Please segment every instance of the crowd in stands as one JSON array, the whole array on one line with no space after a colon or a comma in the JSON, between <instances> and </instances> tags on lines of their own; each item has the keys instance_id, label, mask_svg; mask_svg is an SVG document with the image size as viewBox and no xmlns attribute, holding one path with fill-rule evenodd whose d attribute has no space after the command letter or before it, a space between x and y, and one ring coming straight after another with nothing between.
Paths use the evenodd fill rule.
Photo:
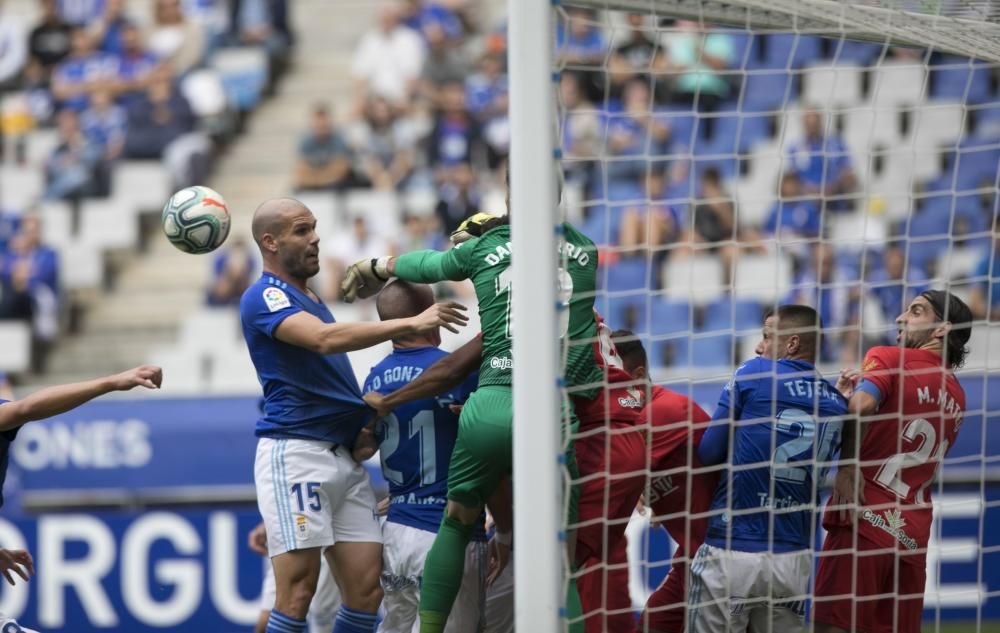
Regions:
<instances>
[{"instance_id":1,"label":"crowd in stands","mask_svg":"<svg viewBox=\"0 0 1000 633\"><path fill-rule=\"evenodd\" d=\"M822 357L827 362L855 360L862 344L893 340L892 323L907 301L944 273L936 261L942 246L979 250L983 259L974 281L965 287L981 318L1000 308L1000 287L993 293L985 280L1000 265L989 247L996 202L995 179L1000 158L1000 110L996 68L947 54L788 33L758 35L682 21L567 7L559 12L555 46L558 70L559 135L566 187L580 192L582 228L601 246L606 296L597 302L616 326L654 333L659 306L665 264L708 254L723 262L721 286L733 284L742 256L780 253L790 261L788 285L775 300L805 302L818 308L830 332ZM468 2L415 0L381 8L376 21L360 38L352 65L355 86L354 112L333 114L318 104L301 144L295 182L300 190L341 191L364 187L401 192L431 191L438 201L433 218L404 216L405 222L423 223L431 236L444 236L465 217L482 208L490 191L501 185L510 143L503 25L477 25ZM898 65L930 69L919 101L892 105L892 124L912 128L920 106L956 103L966 107L960 134L947 142L910 151L936 154L937 176L905 182L905 212L879 215L884 191L868 186L890 158L869 158L872 148L850 143L844 132L847 110L874 107L875 69ZM685 336L709 331L713 323L724 322L727 332L758 328L765 301L745 309L738 288L708 304L688 303ZM870 69L856 102L838 106L806 99L804 85L810 67L830 64ZM777 146L781 165L764 192L769 209L760 217L748 217L737 187L746 180L759 148ZM655 364L730 365L737 336L708 354L675 345L653 345ZM837 244L831 227L839 221L876 216L885 236L875 243ZM977 149L975 169L962 154L968 147ZM726 318L716 322L711 315L729 310ZM326 298L337 299L332 285ZM956 195L971 188L976 195Z\"/></svg>"},{"instance_id":2,"label":"crowd in stands","mask_svg":"<svg viewBox=\"0 0 1000 633\"><path fill-rule=\"evenodd\" d=\"M39 168L44 171L44 191L38 203L64 201L77 208L84 199L113 197L113 174L120 161L153 161L162 164L174 189L208 180L215 158L241 129L242 119L272 90L288 66L294 39L289 27L288 0L153 0L145 4L130 0L39 0L35 24L26 24L0 2L0 167L26 165L26 137L34 130L52 129L56 140ZM59 252L42 244L40 217L33 208L11 208L0 190L0 319L24 319L32 324L35 370L44 368L45 351L57 337L64 312L59 277ZM219 53L250 47L266 52L265 84L258 89L232 82L211 64ZM208 293L210 303L227 304L242 290L250 263L236 259L219 264L218 281ZM236 253L241 246L235 239L229 247Z\"/></svg>"}]
</instances>

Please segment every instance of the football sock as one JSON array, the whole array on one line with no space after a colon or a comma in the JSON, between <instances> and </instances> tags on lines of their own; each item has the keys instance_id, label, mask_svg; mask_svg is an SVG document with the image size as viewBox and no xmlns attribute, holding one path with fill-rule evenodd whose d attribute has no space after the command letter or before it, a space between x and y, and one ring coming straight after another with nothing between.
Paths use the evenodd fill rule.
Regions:
<instances>
[{"instance_id":1,"label":"football sock","mask_svg":"<svg viewBox=\"0 0 1000 633\"><path fill-rule=\"evenodd\" d=\"M371 633L375 630L377 618L377 614L356 610L341 606L336 617L333 633Z\"/></svg>"},{"instance_id":2,"label":"football sock","mask_svg":"<svg viewBox=\"0 0 1000 633\"><path fill-rule=\"evenodd\" d=\"M433 544L426 558L421 588L419 613L420 617L420 633L442 633L445 624L461 585L464 570L466 549L474 526L463 525L460 521L445 517L442 522Z\"/></svg>"},{"instance_id":3,"label":"football sock","mask_svg":"<svg viewBox=\"0 0 1000 633\"><path fill-rule=\"evenodd\" d=\"M266 629L266 633L305 633L307 624L305 619L297 619L282 613L276 609L272 609Z\"/></svg>"}]
</instances>

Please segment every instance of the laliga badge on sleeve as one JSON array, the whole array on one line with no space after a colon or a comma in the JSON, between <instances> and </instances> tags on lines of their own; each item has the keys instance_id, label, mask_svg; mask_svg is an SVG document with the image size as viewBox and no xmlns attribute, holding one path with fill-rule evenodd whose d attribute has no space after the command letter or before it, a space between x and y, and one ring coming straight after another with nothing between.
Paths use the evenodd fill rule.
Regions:
<instances>
[{"instance_id":1,"label":"laliga badge on sleeve","mask_svg":"<svg viewBox=\"0 0 1000 633\"><path fill-rule=\"evenodd\" d=\"M290 301L285 293L281 289L274 287L268 287L263 292L263 298L270 312L274 312L284 308L290 307Z\"/></svg>"}]
</instances>

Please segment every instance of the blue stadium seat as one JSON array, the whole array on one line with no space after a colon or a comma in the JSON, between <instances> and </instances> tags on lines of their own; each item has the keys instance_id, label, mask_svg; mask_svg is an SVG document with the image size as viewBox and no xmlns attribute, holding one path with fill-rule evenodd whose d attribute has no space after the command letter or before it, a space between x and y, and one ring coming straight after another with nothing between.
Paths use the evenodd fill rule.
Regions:
<instances>
[{"instance_id":1,"label":"blue stadium seat","mask_svg":"<svg viewBox=\"0 0 1000 633\"><path fill-rule=\"evenodd\" d=\"M930 94L933 99L954 100L970 103L983 103L991 100L990 70L983 62L970 63L968 58L950 55L943 55L937 60L932 62L931 85Z\"/></svg>"},{"instance_id":2,"label":"blue stadium seat","mask_svg":"<svg viewBox=\"0 0 1000 633\"><path fill-rule=\"evenodd\" d=\"M799 92L799 84L798 77L783 70L772 72L749 73L745 78L743 86L743 94L741 107L744 112L755 112L776 111L793 102L797 99Z\"/></svg>"},{"instance_id":3,"label":"blue stadium seat","mask_svg":"<svg viewBox=\"0 0 1000 633\"><path fill-rule=\"evenodd\" d=\"M675 146L692 147L694 141L693 136L697 127L697 115L689 108L670 107L657 112L656 119L663 122L670 126L670 145Z\"/></svg>"},{"instance_id":4,"label":"blue stadium seat","mask_svg":"<svg viewBox=\"0 0 1000 633\"><path fill-rule=\"evenodd\" d=\"M646 257L628 257L604 267L606 279L605 288L611 292L622 292L632 290L648 290L650 286L650 269Z\"/></svg>"},{"instance_id":5,"label":"blue stadium seat","mask_svg":"<svg viewBox=\"0 0 1000 633\"><path fill-rule=\"evenodd\" d=\"M910 240L908 247L908 260L911 266L927 271L929 266L941 252L945 251L950 246L951 219L954 196L946 194L926 198L922 203L921 208L909 216L906 232Z\"/></svg>"},{"instance_id":6,"label":"blue stadium seat","mask_svg":"<svg viewBox=\"0 0 1000 633\"><path fill-rule=\"evenodd\" d=\"M639 293L628 294L623 296L612 294L607 297L607 312L600 312L612 329L628 329L638 334L648 332L648 320L650 299L647 290Z\"/></svg>"},{"instance_id":7,"label":"blue stadium seat","mask_svg":"<svg viewBox=\"0 0 1000 633\"><path fill-rule=\"evenodd\" d=\"M945 176L954 176L954 188L958 191L973 189L987 185L992 185L996 182L998 167L1000 163L1000 147L995 139L969 137L959 142L957 151L950 153L948 165L944 172Z\"/></svg>"},{"instance_id":8,"label":"blue stadium seat","mask_svg":"<svg viewBox=\"0 0 1000 633\"><path fill-rule=\"evenodd\" d=\"M733 361L734 338L732 334L726 333L703 337L697 336L691 340L690 366L707 368L722 367L732 367Z\"/></svg>"},{"instance_id":9,"label":"blue stadium seat","mask_svg":"<svg viewBox=\"0 0 1000 633\"><path fill-rule=\"evenodd\" d=\"M833 57L835 63L854 64L866 66L876 62L882 54L883 47L881 44L843 39L832 53Z\"/></svg>"},{"instance_id":10,"label":"blue stadium seat","mask_svg":"<svg viewBox=\"0 0 1000 633\"><path fill-rule=\"evenodd\" d=\"M654 339L651 344L649 354L651 364L655 366L663 366L665 358L669 358L673 365L688 365L690 336L692 329L692 312L691 307L688 303L668 301L657 295L653 300L649 325L649 333Z\"/></svg>"},{"instance_id":11,"label":"blue stadium seat","mask_svg":"<svg viewBox=\"0 0 1000 633\"><path fill-rule=\"evenodd\" d=\"M712 303L706 306L705 317L703 329L707 331L744 331L757 329L761 326L762 308L757 302L740 299L735 299L727 297Z\"/></svg>"},{"instance_id":12,"label":"blue stadium seat","mask_svg":"<svg viewBox=\"0 0 1000 633\"><path fill-rule=\"evenodd\" d=\"M750 67L778 69L787 68L798 68L821 58L821 38L810 35L800 35L792 33L774 33L755 39L758 50L751 52L750 59L752 63Z\"/></svg>"}]
</instances>

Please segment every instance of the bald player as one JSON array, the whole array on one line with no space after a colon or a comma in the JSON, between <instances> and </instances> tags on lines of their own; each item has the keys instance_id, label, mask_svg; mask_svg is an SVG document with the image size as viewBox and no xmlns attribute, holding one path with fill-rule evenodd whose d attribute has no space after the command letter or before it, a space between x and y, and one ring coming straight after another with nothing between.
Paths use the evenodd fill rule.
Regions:
<instances>
[{"instance_id":1,"label":"bald player","mask_svg":"<svg viewBox=\"0 0 1000 633\"><path fill-rule=\"evenodd\" d=\"M334 633L370 633L375 628L376 612L381 601L382 535L375 513L375 498L366 470L352 458L351 451L359 431L374 415L366 406L346 353L396 338L465 324L464 307L453 303L432 305L417 316L371 323L340 324L306 283L319 272L319 243L314 215L297 200L281 198L265 201L254 213L252 231L263 258L263 276L244 293L240 307L244 336L264 393L263 413L255 428L259 439L255 465L255 483L276 582L276 598L266 629L268 633L300 633L306 630L306 615L316 586L323 554L333 570L343 598L333 629Z\"/></svg>"}]
</instances>

